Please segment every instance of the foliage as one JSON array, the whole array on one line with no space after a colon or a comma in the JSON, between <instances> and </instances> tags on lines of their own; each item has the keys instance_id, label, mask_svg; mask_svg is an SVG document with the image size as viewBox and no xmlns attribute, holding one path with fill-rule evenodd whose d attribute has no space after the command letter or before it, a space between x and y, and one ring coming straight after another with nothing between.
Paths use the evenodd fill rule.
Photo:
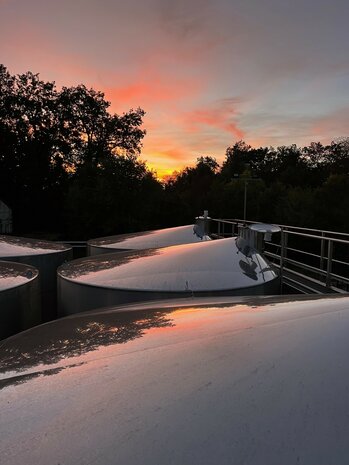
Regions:
<instances>
[{"instance_id":1,"label":"foliage","mask_svg":"<svg viewBox=\"0 0 349 465\"><path fill-rule=\"evenodd\" d=\"M80 223L80 232L85 230L81 222L87 226L86 231L94 231L92 226L106 219L100 215L117 199L119 203L127 191L134 196L138 188L134 186L147 176L151 178L144 165L137 160L145 132L141 128L144 111L140 109L130 111L120 116L107 112L110 105L104 98L104 94L81 85L58 91L54 82L43 82L37 75L30 72L12 77L5 67L0 65L0 196L14 211L15 229L22 232L34 229L47 229L73 231L75 221Z\"/></svg>"},{"instance_id":2,"label":"foliage","mask_svg":"<svg viewBox=\"0 0 349 465\"><path fill-rule=\"evenodd\" d=\"M226 155L221 168L215 168L209 177L201 176L198 164L195 168L187 168L170 184L171 192L181 197L187 218L192 218L205 208L211 210L215 217L228 218L243 218L245 180L247 184L247 217L252 220L264 221L310 227L349 231L349 220L346 213L349 207L349 139L341 138L326 146L313 142L307 147L302 148L292 145L275 148L260 147L256 149L240 140L226 150ZM198 198L203 201L193 200Z\"/></svg>"},{"instance_id":3,"label":"foliage","mask_svg":"<svg viewBox=\"0 0 349 465\"><path fill-rule=\"evenodd\" d=\"M253 148L242 140L228 147L221 168L213 156L198 156L195 166L188 167L163 185L139 158L145 131L142 127L144 111L138 108L119 115L109 113L110 104L102 92L87 88L83 85L58 89L54 82L46 82L31 72L13 76L0 64L0 196L13 210L16 234L54 231L66 239L86 239L98 236L189 223L206 208L214 217L237 218L243 216L244 193L246 184L248 219L319 228L349 231L349 138L340 138L326 145L314 141L307 147L290 146Z\"/></svg>"}]
</instances>

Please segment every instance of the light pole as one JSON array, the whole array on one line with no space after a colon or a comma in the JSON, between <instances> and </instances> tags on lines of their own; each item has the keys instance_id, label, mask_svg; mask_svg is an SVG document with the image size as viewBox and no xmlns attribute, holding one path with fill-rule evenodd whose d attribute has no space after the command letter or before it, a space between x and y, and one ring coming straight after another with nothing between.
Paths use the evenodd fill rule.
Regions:
<instances>
[{"instance_id":1,"label":"light pole","mask_svg":"<svg viewBox=\"0 0 349 465\"><path fill-rule=\"evenodd\" d=\"M243 219L244 225L246 225L247 205L247 186L250 181L260 181L261 179L256 177L240 178L241 177L237 174L234 174L234 178L236 179L240 179L239 178L244 180L244 200L243 215Z\"/></svg>"},{"instance_id":2,"label":"light pole","mask_svg":"<svg viewBox=\"0 0 349 465\"><path fill-rule=\"evenodd\" d=\"M246 217L247 201L247 187L248 181L249 180L245 179L244 186L244 213L243 217L244 225L246 225Z\"/></svg>"}]
</instances>

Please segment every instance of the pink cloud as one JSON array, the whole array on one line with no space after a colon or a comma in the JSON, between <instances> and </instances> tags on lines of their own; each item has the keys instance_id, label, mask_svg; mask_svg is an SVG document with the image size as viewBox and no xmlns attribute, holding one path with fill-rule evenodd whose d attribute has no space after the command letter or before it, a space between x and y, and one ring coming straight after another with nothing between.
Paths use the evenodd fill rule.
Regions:
<instances>
[{"instance_id":1,"label":"pink cloud","mask_svg":"<svg viewBox=\"0 0 349 465\"><path fill-rule=\"evenodd\" d=\"M167 102L176 102L181 99L192 97L198 93L202 87L203 83L194 78L182 78L173 75L159 74L155 70L150 72L145 76L139 76L131 78L129 84L103 88L106 96L112 102L113 106L120 104L132 106L146 106L150 108L155 108L160 104Z\"/></svg>"},{"instance_id":2,"label":"pink cloud","mask_svg":"<svg viewBox=\"0 0 349 465\"><path fill-rule=\"evenodd\" d=\"M236 106L236 99L224 99L211 106L194 110L186 113L183 117L183 123L189 133L196 133L202 131L204 126L213 128L230 134L234 137L240 139L244 138L245 133L238 125L237 121L238 113Z\"/></svg>"},{"instance_id":3,"label":"pink cloud","mask_svg":"<svg viewBox=\"0 0 349 465\"><path fill-rule=\"evenodd\" d=\"M217 141L226 137L242 138L244 132L239 128L236 120L238 116L233 102L222 100L215 104L196 108L197 102L207 94L210 77L208 73L202 73L200 66L208 60L208 53L221 43L223 37L211 34L205 38L205 29L199 27L193 32L189 23L190 34L194 33L194 39L189 42L181 36L182 30L172 30L170 38L145 52L130 59L130 67L118 67L109 62L104 64L105 68L99 68L96 62L89 60L86 54L77 54L73 46L70 50L60 42L55 42L51 36L45 34L28 23L21 21L18 25L19 34L12 41L4 41L4 52L9 61L10 72L24 72L29 69L34 72L39 72L42 79L56 80L57 84L69 86L82 83L104 92L107 100L111 101L111 111L121 112L140 106L146 111L144 127L148 132L144 142L143 158L160 171L179 170L190 164L194 164L197 156L206 153L216 156ZM11 56L15 56L16 69L11 69Z\"/></svg>"}]
</instances>

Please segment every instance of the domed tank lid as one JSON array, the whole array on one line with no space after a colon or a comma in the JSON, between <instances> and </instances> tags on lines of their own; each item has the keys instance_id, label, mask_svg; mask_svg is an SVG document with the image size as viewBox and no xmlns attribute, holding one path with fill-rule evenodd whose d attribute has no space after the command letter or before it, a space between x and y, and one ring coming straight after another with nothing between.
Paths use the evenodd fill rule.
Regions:
<instances>
[{"instance_id":1,"label":"domed tank lid","mask_svg":"<svg viewBox=\"0 0 349 465\"><path fill-rule=\"evenodd\" d=\"M127 234L98 238L88 241L88 245L95 247L130 250L138 250L152 248L158 248L189 243L196 243L211 239L207 236L200 238L194 231L194 225L186 225L177 227Z\"/></svg>"},{"instance_id":2,"label":"domed tank lid","mask_svg":"<svg viewBox=\"0 0 349 465\"><path fill-rule=\"evenodd\" d=\"M164 312L160 303L146 311L117 311L91 312L57 320L21 333L4 341L0 352L1 424L0 447L6 454L6 465L30 464L45 465L53 463L145 465L164 464L303 464L346 464L349 451L347 402L349 379L348 363L349 297L280 296L266 300L256 297L247 304L194 303L184 308L176 301Z\"/></svg>"},{"instance_id":3,"label":"domed tank lid","mask_svg":"<svg viewBox=\"0 0 349 465\"><path fill-rule=\"evenodd\" d=\"M38 276L38 270L34 267L19 263L15 263L6 261L0 261L0 291L8 290L15 287L20 286L34 279Z\"/></svg>"},{"instance_id":4,"label":"domed tank lid","mask_svg":"<svg viewBox=\"0 0 349 465\"><path fill-rule=\"evenodd\" d=\"M249 226L249 228L253 231L264 233L276 233L281 231L281 229L279 226L271 224L261 223L256 223Z\"/></svg>"},{"instance_id":5,"label":"domed tank lid","mask_svg":"<svg viewBox=\"0 0 349 465\"><path fill-rule=\"evenodd\" d=\"M70 250L71 247L63 244L49 241L3 235L0 235L0 258L13 257L29 256L36 255L41 255L60 252Z\"/></svg>"},{"instance_id":6,"label":"domed tank lid","mask_svg":"<svg viewBox=\"0 0 349 465\"><path fill-rule=\"evenodd\" d=\"M142 291L184 292L189 291L197 292L229 290L255 286L272 280L278 276L268 262L254 249L245 244L243 239L230 238L193 244L187 244L163 248L129 252L122 252L118 254L103 254L66 263L58 269L58 275L66 279L89 285L109 288Z\"/></svg>"}]
</instances>

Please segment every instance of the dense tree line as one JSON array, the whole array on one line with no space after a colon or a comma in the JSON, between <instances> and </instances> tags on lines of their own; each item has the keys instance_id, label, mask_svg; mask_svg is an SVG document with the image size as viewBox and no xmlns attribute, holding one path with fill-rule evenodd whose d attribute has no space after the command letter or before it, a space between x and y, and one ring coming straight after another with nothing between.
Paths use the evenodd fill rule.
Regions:
<instances>
[{"instance_id":1,"label":"dense tree line","mask_svg":"<svg viewBox=\"0 0 349 465\"><path fill-rule=\"evenodd\" d=\"M242 218L244 187L247 181L247 217L251 219L318 228L349 231L347 215L349 199L349 139L337 140L328 145L313 143L303 149L294 145L275 148L266 147L254 148L241 141L227 148L222 167L212 156L199 156L195 166L187 168L166 182L160 182L139 158L145 131L142 127L144 111L140 109L131 110L121 115L111 114L103 93L81 86L57 89L54 82L43 82L37 74L29 73L13 76L0 64L0 198L13 209L15 234L56 233L55 237L85 239L98 236L187 223L207 208L214 217Z\"/></svg>"},{"instance_id":2,"label":"dense tree line","mask_svg":"<svg viewBox=\"0 0 349 465\"><path fill-rule=\"evenodd\" d=\"M219 169L213 157L202 157L198 158L196 167L186 169L166 187L176 193L183 203L181 211L184 211L192 192L195 197L194 209L190 209L186 220L197 211L208 208L215 217L228 218L242 218L245 182L247 182L247 219L333 230L349 231L349 220L347 214L349 203L349 139L341 138L328 145L313 143L301 149L295 145L272 148L261 147L256 149L241 141L227 148L224 162Z\"/></svg>"}]
</instances>

